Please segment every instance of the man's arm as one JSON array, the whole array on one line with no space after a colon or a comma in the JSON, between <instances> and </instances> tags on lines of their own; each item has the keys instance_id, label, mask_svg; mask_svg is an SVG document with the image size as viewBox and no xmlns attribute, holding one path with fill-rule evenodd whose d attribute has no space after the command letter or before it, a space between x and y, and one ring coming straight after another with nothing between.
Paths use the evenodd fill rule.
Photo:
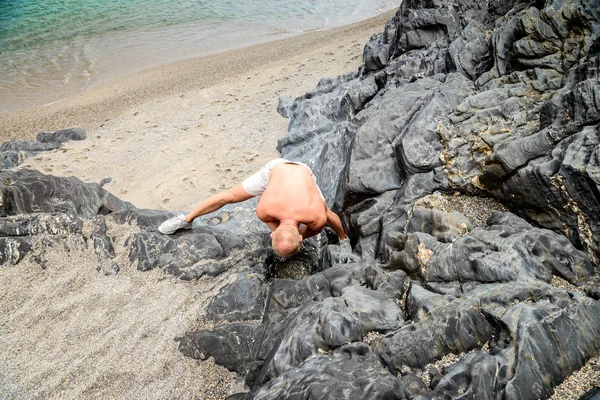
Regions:
<instances>
[{"instance_id":1,"label":"man's arm","mask_svg":"<svg viewBox=\"0 0 600 400\"><path fill-rule=\"evenodd\" d=\"M270 222L265 222L265 223L269 228L273 233L278 227L279 227L280 223L279 221L268 221Z\"/></svg>"},{"instance_id":2,"label":"man's arm","mask_svg":"<svg viewBox=\"0 0 600 400\"><path fill-rule=\"evenodd\" d=\"M327 207L327 225L331 227L336 233L342 241L343 240L347 238L347 237L344 231L340 218Z\"/></svg>"}]
</instances>

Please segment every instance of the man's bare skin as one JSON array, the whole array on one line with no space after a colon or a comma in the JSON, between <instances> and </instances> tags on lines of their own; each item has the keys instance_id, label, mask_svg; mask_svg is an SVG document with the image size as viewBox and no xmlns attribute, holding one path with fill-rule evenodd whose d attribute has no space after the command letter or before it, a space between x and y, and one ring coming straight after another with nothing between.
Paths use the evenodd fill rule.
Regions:
<instances>
[{"instance_id":1,"label":"man's bare skin","mask_svg":"<svg viewBox=\"0 0 600 400\"><path fill-rule=\"evenodd\" d=\"M282 163L277 165L272 169L269 185L259 201L256 211L258 218L267 224L273 232L282 223L296 225L303 224L299 230L303 238L311 237L319 233L328 222L343 240L346 236L341 226L341 222L335 213L331 212L322 198L309 170L304 165Z\"/></svg>"},{"instance_id":2,"label":"man's bare skin","mask_svg":"<svg viewBox=\"0 0 600 400\"><path fill-rule=\"evenodd\" d=\"M311 171L304 165L285 163L281 163L274 166L270 173L270 181L257 206L256 212L259 219L267 224L272 232L271 237L275 239L273 245L275 250L275 241L280 232L296 232L297 243L304 238L313 236L321 232L325 225L329 225L338 235L343 240L347 238L342 226L340 218L330 210L321 196L319 190L314 181ZM185 221L190 223L196 218L216 210L227 204L240 202L254 197L240 185L221 193L216 194L201 203L185 216Z\"/></svg>"}]
</instances>

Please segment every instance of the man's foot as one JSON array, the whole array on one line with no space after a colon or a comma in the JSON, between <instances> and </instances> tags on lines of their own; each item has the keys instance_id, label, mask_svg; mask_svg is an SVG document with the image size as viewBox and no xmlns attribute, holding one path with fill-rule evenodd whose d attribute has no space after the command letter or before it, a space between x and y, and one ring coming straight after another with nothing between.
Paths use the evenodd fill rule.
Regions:
<instances>
[{"instance_id":1,"label":"man's foot","mask_svg":"<svg viewBox=\"0 0 600 400\"><path fill-rule=\"evenodd\" d=\"M183 229L192 229L192 224L185 221L185 214L178 214L178 215L164 222L158 227L158 231L164 234L172 234L178 230Z\"/></svg>"}]
</instances>

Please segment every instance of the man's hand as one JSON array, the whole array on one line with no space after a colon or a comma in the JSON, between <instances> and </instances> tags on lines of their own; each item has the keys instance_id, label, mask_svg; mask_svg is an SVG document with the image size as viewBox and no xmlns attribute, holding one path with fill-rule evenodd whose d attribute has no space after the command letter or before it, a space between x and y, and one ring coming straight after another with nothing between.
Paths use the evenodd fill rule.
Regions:
<instances>
[{"instance_id":1,"label":"man's hand","mask_svg":"<svg viewBox=\"0 0 600 400\"><path fill-rule=\"evenodd\" d=\"M352 248L350 243L350 239L348 237L344 238L346 239L340 240L339 244L342 251L349 253L352 253Z\"/></svg>"}]
</instances>

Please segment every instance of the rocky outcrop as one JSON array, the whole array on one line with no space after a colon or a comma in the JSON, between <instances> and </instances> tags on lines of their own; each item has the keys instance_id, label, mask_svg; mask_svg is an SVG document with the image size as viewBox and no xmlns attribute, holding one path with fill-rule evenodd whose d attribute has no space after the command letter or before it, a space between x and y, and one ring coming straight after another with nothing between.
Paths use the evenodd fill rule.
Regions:
<instances>
[{"instance_id":1,"label":"rocky outcrop","mask_svg":"<svg viewBox=\"0 0 600 400\"><path fill-rule=\"evenodd\" d=\"M36 136L36 141L21 139L16 139L0 144L0 168L12 168L22 163L28 157L36 156L39 152L53 150L62 147L63 144L71 140L84 140L86 137L86 131L81 128L73 128L71 129L65 129L52 132L39 132Z\"/></svg>"},{"instance_id":2,"label":"rocky outcrop","mask_svg":"<svg viewBox=\"0 0 600 400\"><path fill-rule=\"evenodd\" d=\"M291 118L289 135L278 143L283 156L301 159L310 164L323 182L336 182L326 189L328 199L336 201L338 211L345 208L349 224L363 236L363 243L375 257L382 253L370 236L376 232L370 208L389 209L378 214L384 226L399 223L409 204L424 192L457 190L473 195L494 196L520 215L541 226L563 233L579 248L584 248L593 259L598 258L598 202L596 152L598 133L598 8L588 1L532 3L508 2L501 5L492 2L414 1L404 3L382 33L373 37L365 48L364 63L359 72L334 80L324 80L316 89L304 96L280 105Z\"/></svg>"},{"instance_id":3,"label":"rocky outcrop","mask_svg":"<svg viewBox=\"0 0 600 400\"><path fill-rule=\"evenodd\" d=\"M341 214L353 245L352 253L337 245L330 232L304 242L301 253L284 261L271 252L266 228L255 218L253 201L229 208L194 223L193 229L165 237L154 228L170 214L137 208L110 195L98 185L26 171L1 172L0 261L14 263L30 257L44 267L44 258L50 251L93 251L104 274L119 273L116 247L127 252L125 261L142 271L157 268L186 280L219 276L225 282L201 316L215 328L183 333L176 339L183 355L203 360L209 358L244 377L248 391L231 396L237 399L352 398L443 399L540 399L550 397L554 387L600 351L599 256L600 237L598 69L600 20L596 3L589 1L560 2L413 0L404 2L381 34L374 35L364 49L364 63L359 70L333 79L323 79L314 90L296 99L281 99L279 111L290 118L289 134L278 142L282 156L309 164L330 206ZM503 205L486 220L443 207L466 196L492 198ZM108 235L106 225L131 226L119 236ZM442 362L452 355L456 363Z\"/></svg>"}]
</instances>

